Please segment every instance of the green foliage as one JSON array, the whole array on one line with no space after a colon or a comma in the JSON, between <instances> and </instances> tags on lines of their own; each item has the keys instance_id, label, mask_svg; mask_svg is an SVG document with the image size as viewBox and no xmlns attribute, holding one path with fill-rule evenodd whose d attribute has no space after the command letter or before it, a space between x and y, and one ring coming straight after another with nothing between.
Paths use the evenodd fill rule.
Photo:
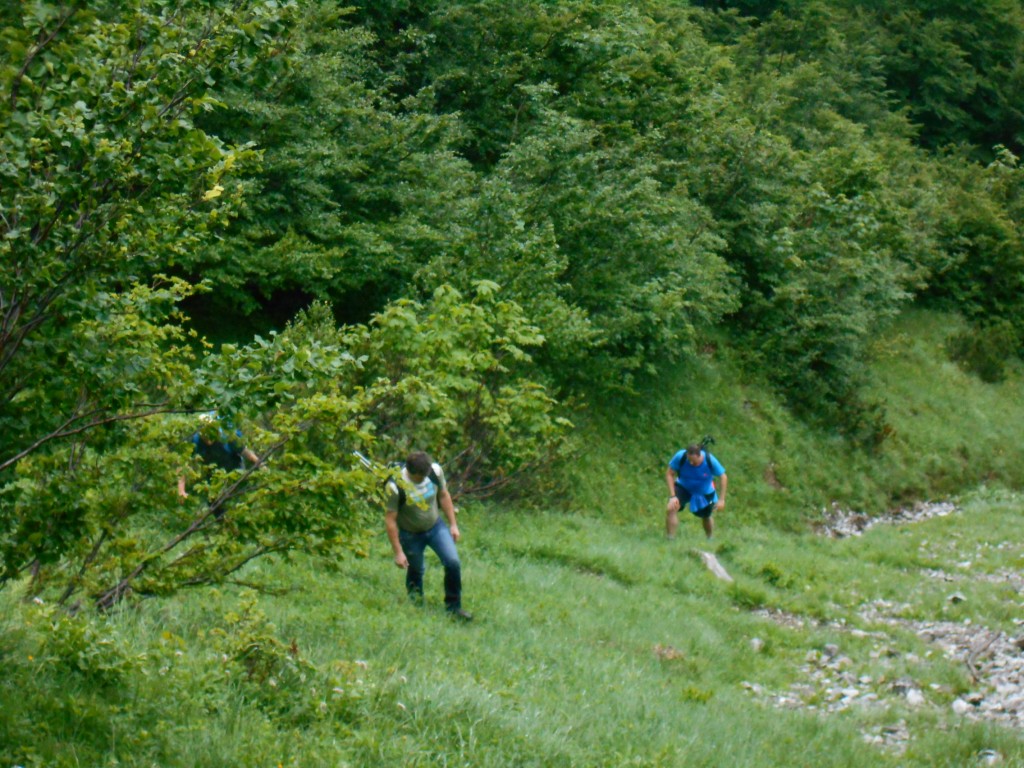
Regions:
<instances>
[{"instance_id":1,"label":"green foliage","mask_svg":"<svg viewBox=\"0 0 1024 768\"><path fill-rule=\"evenodd\" d=\"M205 3L183 3L172 13L161 4L141 4L127 8L115 3L61 6L37 2L5 16L2 38L10 55L0 70L0 123L6 127L0 170L0 254L4 277L0 331L0 424L6 436L0 458L0 579L7 580L32 561L51 563L86 532L89 501L79 481L98 467L93 457L115 442L123 424L177 408L189 386L191 358L174 307L194 290L181 280L162 276L176 256L199 246L230 208L234 193L227 188L232 170L252 159L248 148L229 148L193 126L194 115L215 105L206 92L217 72L231 71L241 76L260 55L262 42L274 30L280 10L270 5L211 12ZM131 480L117 491L122 498L130 495Z\"/></svg>"},{"instance_id":2,"label":"green foliage","mask_svg":"<svg viewBox=\"0 0 1024 768\"><path fill-rule=\"evenodd\" d=\"M983 325L1005 320L1011 323L1019 337L1024 331L1024 312L1021 307L1022 239L1021 217L1024 209L1024 172L1017 157L1004 148L1000 148L996 160L985 166L965 162L952 155L943 164L941 170L948 182L949 198L942 210L938 233L948 259L936 273L927 295L930 302L959 312Z\"/></svg>"},{"instance_id":3,"label":"green foliage","mask_svg":"<svg viewBox=\"0 0 1024 768\"><path fill-rule=\"evenodd\" d=\"M772 561L768 561L763 564L758 572L759 576L772 586L784 588L792 588L795 583L795 579L782 567Z\"/></svg>"},{"instance_id":4,"label":"green foliage","mask_svg":"<svg viewBox=\"0 0 1024 768\"><path fill-rule=\"evenodd\" d=\"M258 341L242 355L226 354L209 358L190 395L220 405L227 417L240 415L239 400L268 413L268 428L248 433L264 462L274 461L275 470L253 475L253 466L244 473L214 471L199 478L187 503L174 501L175 478L188 462L186 437L197 427L189 420L174 418L122 421L104 430L105 441L58 449L23 460L17 468L19 481L8 486L6 495L11 534L4 542L5 579L10 579L27 563L32 563L40 588L56 589L62 603L81 593L107 608L132 590L161 594L181 586L214 583L230 576L254 557L297 549L333 552L341 541L358 550L363 510L358 481L349 481L329 452L308 450L314 439L308 435L316 421L351 407L327 396L345 365L358 365L336 346L322 350L310 339L322 331L312 323L298 322L271 344ZM291 379L268 374L271 366L302 371ZM332 423L332 435L356 431L349 422ZM279 405L297 400L290 410Z\"/></svg>"},{"instance_id":5,"label":"green foliage","mask_svg":"<svg viewBox=\"0 0 1024 768\"><path fill-rule=\"evenodd\" d=\"M0 580L9 581L30 568L36 583L70 606L86 596L107 606L131 589L152 594L234 578L252 558L273 552L362 550L362 502L373 480L338 459L356 447L389 459L415 445L435 451L463 493L527 487L561 490L546 468L565 455L561 407L578 408L586 395L641 391L664 370L698 371L717 339L734 334L746 348L746 378L763 373L808 422L878 451L898 436L866 363L887 323L917 295L958 310L1016 347L1024 334L1020 286L1020 168L1014 153L1020 110L1008 96L1019 76L1020 13L1004 0L989 0L971 15L942 3L769 3L674 5L596 0L510 5L489 0L337 6L306 0L209 9L204 3L64 6L39 3L3 11L2 36L13 56L2 71L0 118L9 128L0 170L4 288L0 301L0 422L9 438L0 459ZM270 469L238 475L189 467L186 420L169 414L214 407L243 429ZM254 340L239 338L216 354L185 330L182 304L219 310L225 327L283 295L290 300ZM971 162L991 134L1007 138L987 167ZM194 493L185 505L167 496L183 466ZM977 144L940 156L919 150L915 136L929 149L959 139ZM791 487L812 488L780 456L774 465ZM869 482L844 478L840 493L870 500ZM291 310L319 297L334 300L333 311L318 304L288 325ZM756 427L771 433L782 407L774 403ZM725 416L739 424L742 406L727 402Z\"/></svg>"},{"instance_id":6,"label":"green foliage","mask_svg":"<svg viewBox=\"0 0 1024 768\"><path fill-rule=\"evenodd\" d=\"M712 158L720 158L729 172L710 172L700 165L703 199L731 234L728 258L737 264L750 289L740 316L791 402L871 443L884 433L884 421L871 414L878 406L863 399L863 364L869 340L913 290L953 299L962 311L999 315L1018 325L1018 269L1012 262L1017 237L1011 223L1017 218L1013 155L997 148L994 167L986 171L966 161L966 150L952 163L915 154L906 141L915 131L899 110L908 103L929 147L982 135L972 113L991 110L993 91L1013 81L1002 58L1020 46L1020 13L994 1L966 19L958 9L926 3L897 8L890 3L827 4L779 3L775 13L758 10L759 23L727 25L725 17L716 19L735 52L724 87L731 98L719 112L719 127L708 132ZM816 276L800 269L791 285L793 255L805 266L807 257L779 244L790 242L795 232L824 267ZM827 306L789 304L795 293L805 302L819 289L846 305L833 315ZM825 215L813 198L822 193L848 210L841 218ZM1005 24L997 35L973 36L997 17ZM1001 114L1017 136L1020 122L1014 106ZM979 49L990 44L999 49L983 56ZM983 155L995 143L980 143ZM708 29L717 28L702 15Z\"/></svg>"},{"instance_id":7,"label":"green foliage","mask_svg":"<svg viewBox=\"0 0 1024 768\"><path fill-rule=\"evenodd\" d=\"M875 4L870 13L883 44L887 87L910 108L913 121L921 125L921 140L926 146L937 147L966 142L979 148L982 157L1000 143L1020 148L1022 111L1014 94L1022 83L1021 52L1024 47L1024 10L1011 0L987 0L965 7L955 3L915 0L911 2L883 2ZM862 4L848 3L855 12Z\"/></svg>"},{"instance_id":8,"label":"green foliage","mask_svg":"<svg viewBox=\"0 0 1024 768\"><path fill-rule=\"evenodd\" d=\"M1014 591L1005 578L1024 556L1019 540L1020 495L995 488L1023 465L1015 438L1024 419L1017 366L999 386L973 381L943 357L942 340L963 322L948 315L913 313L880 340L875 350L899 435L879 462L854 453L831 433L811 431L773 401L771 391L721 371L712 388L651 390L632 408L605 409L606 420L588 424L578 467L593 487L575 511L531 511L516 506L466 505L460 515L467 606L478 615L470 626L446 622L440 602L440 574L431 570L427 607L409 606L383 535L370 542L368 555L327 573L318 558L252 562L245 578L276 584L278 593L259 597L232 587L150 599L134 609L73 617L22 600L21 584L0 593L0 699L0 760L9 765L350 765L455 763L497 767L532 765L791 765L797 749L816 767L971 765L980 749L995 749L1009 765L1024 759L1019 733L955 715L952 698L977 689L960 659L948 657L913 629L874 618L891 603L891 622L940 621L1011 635L1017 631ZM850 476L868 475L867 496L914 481L928 482L926 458L939 456L957 472L956 488L970 486L990 466L973 455L963 467L952 449L958 433L982 456L1002 451L1004 465L986 489L960 496L958 512L917 524L876 526L861 536L836 541L787 522L793 515L818 516L822 497L852 504ZM718 521L713 551L737 581L724 586L688 550L707 547L695 520L671 543L662 537L664 455L650 446L710 423L730 474L730 504ZM905 723L911 741L906 753L892 755L863 739L894 720ZM871 694L842 712L823 713L841 680ZM925 693L927 704L909 709L890 681L910 679ZM718 353L702 357L701 384L731 359L720 336ZM828 645L839 647L841 670L823 663ZM780 489L761 476L767 460L775 462ZM969 599L951 606L949 578ZM307 336L327 342L329 323ZM796 706L773 706L783 696Z\"/></svg>"},{"instance_id":9,"label":"green foliage","mask_svg":"<svg viewBox=\"0 0 1024 768\"><path fill-rule=\"evenodd\" d=\"M5 604L4 616L16 617L20 630L4 627L2 643L13 642L16 653L8 656L2 685L6 705L0 713L0 759L6 764L67 766L115 761L125 764L195 765L224 751L242 758L237 748L211 743L210 733L224 727L246 731L252 753L283 748L274 739L299 727L336 733L359 719L369 699L383 696L389 681L363 662L333 657L311 660L293 638L285 641L249 592L223 602L215 594L205 601L215 603L190 625L182 614L165 603L161 621L145 622L141 613L71 616L47 606Z\"/></svg>"},{"instance_id":10,"label":"green foliage","mask_svg":"<svg viewBox=\"0 0 1024 768\"><path fill-rule=\"evenodd\" d=\"M400 458L415 448L431 451L444 466L455 492L487 494L515 479L521 493L530 487L530 474L559 454L563 434L571 425L542 384L531 377L531 351L540 347L545 340L516 303L501 298L495 284L481 281L468 301L451 287L439 287L428 306L407 300L393 304L368 326L347 329L346 344L363 362L359 375L346 384L352 392L373 405L362 414L366 428L392 452L381 460Z\"/></svg>"},{"instance_id":11,"label":"green foliage","mask_svg":"<svg viewBox=\"0 0 1024 768\"><path fill-rule=\"evenodd\" d=\"M202 126L230 143L256 142L261 149L261 166L246 176L244 205L215 246L195 250L180 262L184 268L216 284L216 293L204 299L218 312L254 314L257 327L280 327L288 317L259 318L259 313L296 294L302 304L313 298L333 303L344 322L363 322L390 300L408 294L411 275L466 224L459 208L474 180L465 162L452 151L462 131L456 117L434 113L431 89L399 99L387 93L395 78L384 70L372 34L351 21L351 11L329 2L303 1L299 15L277 52L256 73L260 86L255 92L248 79L232 78L218 84L216 92L226 108L203 116Z\"/></svg>"},{"instance_id":12,"label":"green foliage","mask_svg":"<svg viewBox=\"0 0 1024 768\"><path fill-rule=\"evenodd\" d=\"M6 422L11 438L6 484L0 507L0 554L5 581L28 563L54 564L86 530L88 510L105 497L96 484L110 489L112 506L104 515L115 519L132 505L144 464L130 462L131 445L119 445L119 436L131 431L134 423L169 409L181 396L190 378L190 353L178 344L184 339L180 329L156 320L172 310L175 302L189 290L174 279L151 287L139 285L126 292L96 295L91 308L95 316L81 318L67 336L49 339L49 351L68 345L62 352L63 365L43 376L33 375L33 387L24 387L8 401ZM155 456L155 463L144 470L151 477L161 477L160 464L167 456ZM105 469L121 468L105 475L102 455L109 448L115 450ZM60 422L55 422L66 406L74 411ZM43 365L22 357L18 364ZM28 443L16 454L20 439ZM79 397L73 406L70 395ZM40 435L35 429L51 430Z\"/></svg>"},{"instance_id":13,"label":"green foliage","mask_svg":"<svg viewBox=\"0 0 1024 768\"><path fill-rule=\"evenodd\" d=\"M108 294L131 296L133 285L147 286L151 275L163 272L176 255L195 249L229 208L233 193L228 187L232 167L249 161L251 151L226 147L193 126L194 115L215 105L205 92L215 71L245 71L259 54L261 40L275 23L276 12L269 5L208 14L204 3L185 3L171 15L160 5L123 9L119 4L97 3L89 7L34 4L2 29L5 48L11 55L0 72L0 121L5 127L5 147L0 169L0 262L4 263L4 323L0 331L0 421L7 436L0 468L6 468L43 443L83 432L108 420L169 405L161 392L137 389L139 367L153 361L113 355L105 369L79 382L76 375L96 365L93 356L107 353L95 343L151 346L163 331L167 313L138 311L138 319L107 329L98 327L109 317ZM126 390L115 383L120 372L130 384ZM158 384L165 372L156 367L152 376ZM185 287L173 283L168 290L181 294Z\"/></svg>"},{"instance_id":14,"label":"green foliage","mask_svg":"<svg viewBox=\"0 0 1024 768\"><path fill-rule=\"evenodd\" d=\"M228 688L235 680L241 688L242 696L273 718L286 725L301 725L311 720L328 716L332 709L341 710L349 702L361 694L362 681L346 680L344 688L332 681L301 653L296 640L286 643L278 638L276 629L259 607L254 593L241 595L238 611L230 611L225 615L223 626L212 628L209 632L211 650L222 659L219 684Z\"/></svg>"},{"instance_id":15,"label":"green foliage","mask_svg":"<svg viewBox=\"0 0 1024 768\"><path fill-rule=\"evenodd\" d=\"M1020 338L1011 324L1007 321L1002 321L986 327L969 327L963 331L950 337L947 343L950 357L985 382L993 383L1005 380L1008 354L1012 351L1020 348Z\"/></svg>"},{"instance_id":16,"label":"green foliage","mask_svg":"<svg viewBox=\"0 0 1024 768\"><path fill-rule=\"evenodd\" d=\"M40 663L53 666L59 673L73 675L88 685L111 689L127 683L132 674L138 674L143 666L144 657L134 656L116 632L108 632L86 618L69 616L65 613L52 610L46 611L49 628L40 649Z\"/></svg>"}]
</instances>

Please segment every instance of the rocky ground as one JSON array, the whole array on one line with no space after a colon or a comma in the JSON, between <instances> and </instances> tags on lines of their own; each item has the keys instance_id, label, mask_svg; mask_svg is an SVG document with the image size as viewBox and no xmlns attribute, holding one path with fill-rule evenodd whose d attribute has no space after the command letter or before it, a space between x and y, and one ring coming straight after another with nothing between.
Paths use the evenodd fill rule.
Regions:
<instances>
[{"instance_id":1,"label":"rocky ground","mask_svg":"<svg viewBox=\"0 0 1024 768\"><path fill-rule=\"evenodd\" d=\"M874 638L873 668L911 668L917 659L908 656L897 660L888 630L912 631L945 656L963 664L974 684L968 694L958 696L938 685L923 689L912 679L904 675L874 677L858 673L852 659L843 653L840 642L809 651L801 670L801 682L782 692L771 692L756 684L745 684L754 695L775 706L837 712L853 707L878 707L899 712L896 704L912 708L933 706L950 707L956 716L999 723L1014 728L1024 728L1024 620L1017 621L1021 631L1012 635L969 622L904 620L906 606L877 599L862 606L859 614L869 631L838 624L823 625L836 630L836 637L853 636ZM822 534L838 538L859 535L874 525L915 522L958 512L952 503L922 504L882 517L873 518L835 508L825 510L819 530ZM905 722L900 720L864 734L866 740L902 753L911 738ZM765 609L759 613L775 622L799 628L812 624L808 618ZM1011 585L1018 595L1024 595L1024 576L1018 572L1005 572L984 577ZM966 576L930 570L924 575L953 583L949 600L955 602L965 599L955 589L955 582ZM997 764L1004 761L995 750L984 750L978 754L978 764ZM764 642L755 637L751 642L753 651L759 652Z\"/></svg>"},{"instance_id":2,"label":"rocky ground","mask_svg":"<svg viewBox=\"0 0 1024 768\"><path fill-rule=\"evenodd\" d=\"M899 509L881 516L870 517L863 513L843 509L837 504L822 510L822 518L817 527L821 534L836 538L859 535L870 528L877 525L914 523L937 517L947 516L957 511L955 505L949 502L928 503L923 501L910 508Z\"/></svg>"}]
</instances>

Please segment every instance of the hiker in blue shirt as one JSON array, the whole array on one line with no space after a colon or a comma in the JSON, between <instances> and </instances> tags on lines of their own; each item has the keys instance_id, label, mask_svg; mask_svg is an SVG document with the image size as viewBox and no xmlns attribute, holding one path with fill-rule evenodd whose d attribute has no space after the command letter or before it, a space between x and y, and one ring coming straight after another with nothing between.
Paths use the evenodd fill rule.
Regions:
<instances>
[{"instance_id":1,"label":"hiker in blue shirt","mask_svg":"<svg viewBox=\"0 0 1024 768\"><path fill-rule=\"evenodd\" d=\"M691 513L700 518L707 538L711 540L714 528L712 516L715 511L724 509L727 491L727 476L724 468L716 458L696 443L674 454L668 465L665 476L670 495L666 510L666 534L669 539L674 538L679 523L678 512L685 504L689 503ZM715 483L718 479L718 490Z\"/></svg>"},{"instance_id":2,"label":"hiker in blue shirt","mask_svg":"<svg viewBox=\"0 0 1024 768\"><path fill-rule=\"evenodd\" d=\"M248 462L254 466L259 465L260 459L251 449L243 444L241 430L225 428L216 414L211 412L200 415L200 427L191 437L190 441L193 445L193 453L200 458L203 465L217 467L226 471L245 469L244 462ZM178 476L178 493L181 501L187 499L189 494L186 489L186 474L183 470ZM218 518L223 514L223 510L219 510Z\"/></svg>"}]
</instances>

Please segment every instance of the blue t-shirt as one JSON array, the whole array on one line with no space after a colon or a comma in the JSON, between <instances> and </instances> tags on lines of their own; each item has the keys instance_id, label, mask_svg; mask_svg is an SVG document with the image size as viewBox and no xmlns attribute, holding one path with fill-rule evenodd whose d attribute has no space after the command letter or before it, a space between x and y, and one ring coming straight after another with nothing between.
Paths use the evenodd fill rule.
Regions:
<instances>
[{"instance_id":1,"label":"blue t-shirt","mask_svg":"<svg viewBox=\"0 0 1024 768\"><path fill-rule=\"evenodd\" d=\"M686 451L681 449L672 458L669 463L669 468L677 474L676 485L682 488L691 496L690 503L692 511L698 511L710 504L717 503L718 497L712 479L725 474L725 469L715 457L705 451L701 452L704 459L699 465L695 466L688 461Z\"/></svg>"},{"instance_id":2,"label":"blue t-shirt","mask_svg":"<svg viewBox=\"0 0 1024 768\"><path fill-rule=\"evenodd\" d=\"M204 441L199 432L194 433L190 440L193 445L194 454L200 456L205 463L214 465L228 471L244 468L243 456L244 446L241 440L241 431L236 429L234 437L219 429L218 439L210 444Z\"/></svg>"}]
</instances>

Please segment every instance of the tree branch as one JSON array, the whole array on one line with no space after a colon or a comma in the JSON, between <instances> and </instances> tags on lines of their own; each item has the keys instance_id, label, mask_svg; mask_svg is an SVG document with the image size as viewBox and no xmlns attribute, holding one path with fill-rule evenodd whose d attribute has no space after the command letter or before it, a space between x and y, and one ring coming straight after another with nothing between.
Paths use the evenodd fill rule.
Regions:
<instances>
[{"instance_id":1,"label":"tree branch","mask_svg":"<svg viewBox=\"0 0 1024 768\"><path fill-rule=\"evenodd\" d=\"M55 27L49 34L41 32L37 42L28 53L20 69L12 81L10 101L12 110L17 110L17 100L22 80L25 76L28 69L34 59L48 44L52 42L60 31L75 13L76 9L72 7L67 9L58 19Z\"/></svg>"},{"instance_id":2,"label":"tree branch","mask_svg":"<svg viewBox=\"0 0 1024 768\"><path fill-rule=\"evenodd\" d=\"M106 424L143 418L162 413L185 413L191 411L171 408L164 404L150 404L142 403L135 407L148 408L145 411L104 416L99 416L103 411L94 411L84 414L72 416L67 419L58 427L50 433L39 438L33 443L12 457L0 462L0 472L12 466L43 445L53 440L73 436ZM75 424L84 419L92 419L84 423Z\"/></svg>"}]
</instances>

